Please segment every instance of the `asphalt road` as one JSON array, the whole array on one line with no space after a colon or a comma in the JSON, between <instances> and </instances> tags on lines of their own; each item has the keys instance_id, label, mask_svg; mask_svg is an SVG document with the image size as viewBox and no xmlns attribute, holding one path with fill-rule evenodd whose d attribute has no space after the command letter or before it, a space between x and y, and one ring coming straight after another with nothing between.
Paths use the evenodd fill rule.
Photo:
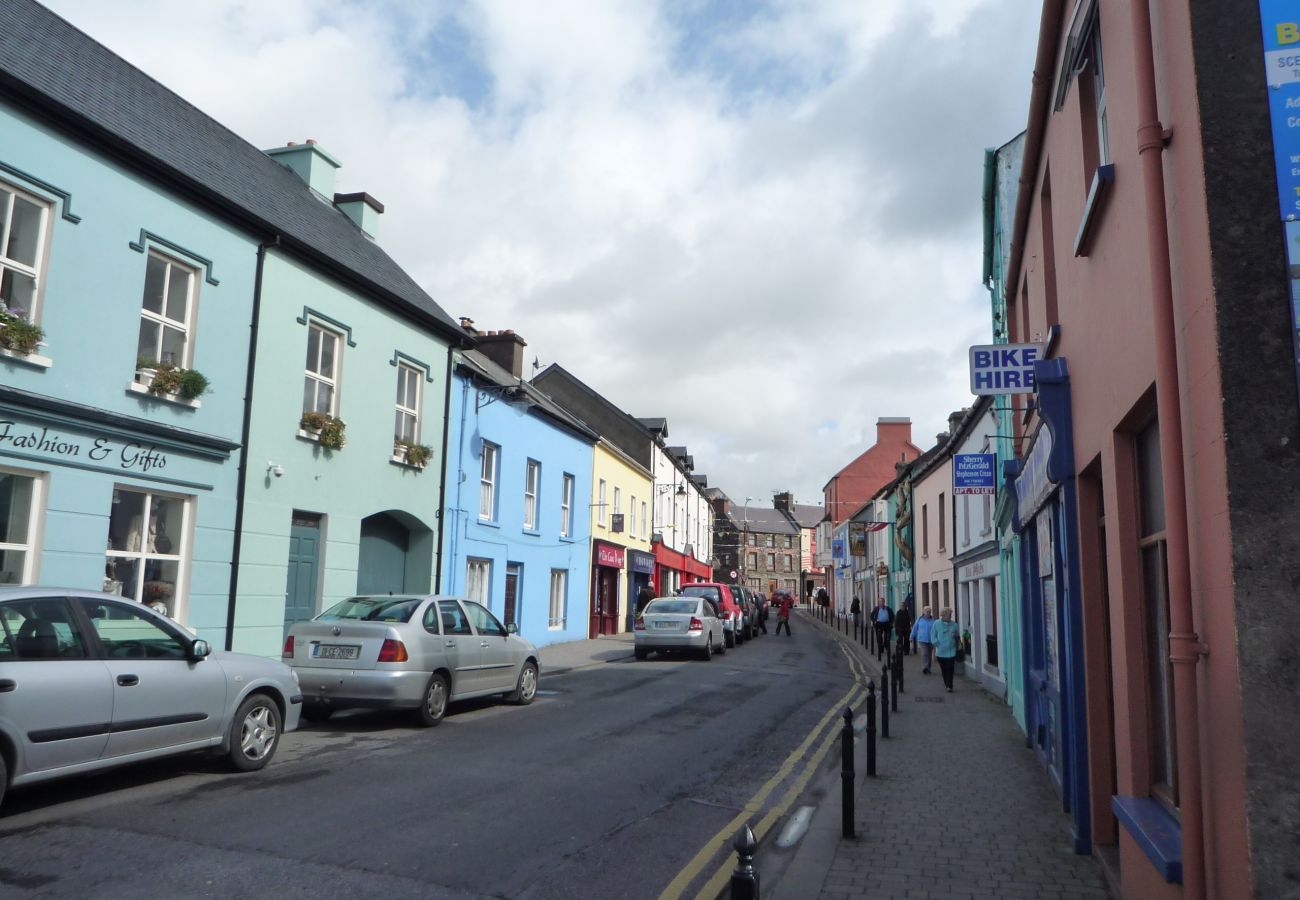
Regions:
<instances>
[{"instance_id":1,"label":"asphalt road","mask_svg":"<svg viewBox=\"0 0 1300 900\"><path fill-rule=\"evenodd\" d=\"M11 792L0 812L0 896L58 898L229 897L233 896L435 898L657 898L670 883L690 897L733 860L729 838L737 818L755 822L805 790L816 754L854 682L847 659L831 638L805 625L795 637L766 635L709 662L679 660L612 663L542 679L540 696L529 708L484 702L457 704L440 727L424 731L391 714L355 711L286 736L276 759L261 773L236 775L204 756L191 756ZM835 760L817 757L822 775Z\"/></svg>"}]
</instances>

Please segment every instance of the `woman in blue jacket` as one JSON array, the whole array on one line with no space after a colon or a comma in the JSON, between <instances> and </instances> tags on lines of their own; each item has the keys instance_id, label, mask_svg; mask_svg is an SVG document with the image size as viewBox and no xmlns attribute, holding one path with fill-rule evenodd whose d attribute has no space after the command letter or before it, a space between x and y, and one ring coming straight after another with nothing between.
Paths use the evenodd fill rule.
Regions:
<instances>
[{"instance_id":1,"label":"woman in blue jacket","mask_svg":"<svg viewBox=\"0 0 1300 900\"><path fill-rule=\"evenodd\" d=\"M953 682L959 635L958 626L952 619L951 607L942 608L940 619L931 625L931 638L947 692L953 692Z\"/></svg>"},{"instance_id":2,"label":"woman in blue jacket","mask_svg":"<svg viewBox=\"0 0 1300 900\"><path fill-rule=\"evenodd\" d=\"M916 640L921 649L923 660L923 674L929 674L931 670L933 651L933 645L931 636L933 620L930 606L924 606L920 615L911 628L910 637Z\"/></svg>"}]
</instances>

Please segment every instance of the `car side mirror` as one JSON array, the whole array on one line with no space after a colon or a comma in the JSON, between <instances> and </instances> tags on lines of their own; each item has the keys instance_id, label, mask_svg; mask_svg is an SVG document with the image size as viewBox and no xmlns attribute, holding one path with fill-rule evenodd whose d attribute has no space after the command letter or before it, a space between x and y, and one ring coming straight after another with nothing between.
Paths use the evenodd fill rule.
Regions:
<instances>
[{"instance_id":1,"label":"car side mirror","mask_svg":"<svg viewBox=\"0 0 1300 900\"><path fill-rule=\"evenodd\" d=\"M205 658L211 654L211 645L205 640L197 639L192 642L190 649L189 659L196 662Z\"/></svg>"},{"instance_id":2,"label":"car side mirror","mask_svg":"<svg viewBox=\"0 0 1300 900\"><path fill-rule=\"evenodd\" d=\"M514 634L518 633L518 627L516 623L511 622L506 625L506 632L509 634Z\"/></svg>"}]
</instances>

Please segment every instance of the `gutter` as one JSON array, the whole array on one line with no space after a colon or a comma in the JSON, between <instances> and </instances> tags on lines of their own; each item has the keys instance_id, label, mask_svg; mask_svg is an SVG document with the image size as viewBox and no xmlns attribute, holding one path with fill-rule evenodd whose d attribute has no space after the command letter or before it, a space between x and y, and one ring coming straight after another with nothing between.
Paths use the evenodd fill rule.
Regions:
<instances>
[{"instance_id":1,"label":"gutter","mask_svg":"<svg viewBox=\"0 0 1300 900\"><path fill-rule=\"evenodd\" d=\"M450 413L451 388L453 368L454 348L449 345L447 349L447 361L445 375L443 431L442 448L442 475L439 488L438 515L438 534L435 550L434 594L441 594L443 554L443 544L445 532L446 508L446 491Z\"/></svg>"}]
</instances>

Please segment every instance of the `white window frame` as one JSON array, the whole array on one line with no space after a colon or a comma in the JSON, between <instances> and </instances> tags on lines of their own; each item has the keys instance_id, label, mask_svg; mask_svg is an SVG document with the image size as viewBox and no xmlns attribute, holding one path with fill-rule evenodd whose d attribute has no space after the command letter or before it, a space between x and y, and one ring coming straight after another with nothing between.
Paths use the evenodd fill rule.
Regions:
<instances>
[{"instance_id":1,"label":"white window frame","mask_svg":"<svg viewBox=\"0 0 1300 900\"><path fill-rule=\"evenodd\" d=\"M563 630L567 623L567 601L568 571L564 569L551 569L550 580L548 623L548 630Z\"/></svg>"},{"instance_id":2,"label":"white window frame","mask_svg":"<svg viewBox=\"0 0 1300 900\"><path fill-rule=\"evenodd\" d=\"M637 524L636 519L637 503L635 495L630 495L628 519L628 533L629 537L636 537L637 533Z\"/></svg>"},{"instance_id":3,"label":"white window frame","mask_svg":"<svg viewBox=\"0 0 1300 900\"><path fill-rule=\"evenodd\" d=\"M598 523L601 527L605 527L607 523L607 507L606 503L607 491L607 483L605 479L600 479L599 483L598 502L597 506L598 510Z\"/></svg>"},{"instance_id":4,"label":"white window frame","mask_svg":"<svg viewBox=\"0 0 1300 900\"><path fill-rule=\"evenodd\" d=\"M114 495L120 492L143 495L145 499L141 515L142 523L151 522L154 499L159 497L181 503L182 519L178 530L179 538L173 553L165 553L147 550L142 539L140 550L123 550L107 549L105 555L107 560L131 560L136 562L135 584L135 596L143 602L145 571L149 561L177 562L176 577L169 615L175 620L184 623L188 611L187 594L191 524L193 520L195 497L145 489L135 486L118 484L114 486Z\"/></svg>"},{"instance_id":5,"label":"white window frame","mask_svg":"<svg viewBox=\"0 0 1300 900\"><path fill-rule=\"evenodd\" d=\"M649 537L648 526L647 511L648 509L647 502L643 500L640 507L640 534L645 537Z\"/></svg>"},{"instance_id":6,"label":"white window frame","mask_svg":"<svg viewBox=\"0 0 1300 900\"><path fill-rule=\"evenodd\" d=\"M524 513L523 526L526 530L535 531L538 527L538 497L541 475L541 463L529 458L526 462L524 497Z\"/></svg>"},{"instance_id":7,"label":"white window frame","mask_svg":"<svg viewBox=\"0 0 1300 900\"><path fill-rule=\"evenodd\" d=\"M17 579L11 581L4 578L4 572L0 572L0 584L31 584L39 581L39 564L43 518L45 503L45 477L42 473L7 467L2 467L0 473L18 478L26 478L32 482L29 507L27 511L26 542L0 542L0 550L11 552L20 552L24 554L21 571L16 571Z\"/></svg>"},{"instance_id":8,"label":"white window frame","mask_svg":"<svg viewBox=\"0 0 1300 900\"><path fill-rule=\"evenodd\" d=\"M499 446L484 440L482 444L480 481L480 499L479 520L484 521L496 521L496 488L499 463Z\"/></svg>"},{"instance_id":9,"label":"white window frame","mask_svg":"<svg viewBox=\"0 0 1300 900\"><path fill-rule=\"evenodd\" d=\"M398 441L405 441L410 444L419 444L421 430L420 411L422 407L423 380L424 373L412 366L400 362L397 367L397 397L395 401L394 436L395 446ZM410 387L414 384L414 406L407 405L403 402L411 392ZM403 426L409 418L411 437L403 437Z\"/></svg>"},{"instance_id":10,"label":"white window frame","mask_svg":"<svg viewBox=\"0 0 1300 900\"><path fill-rule=\"evenodd\" d=\"M157 262L164 266L160 303L161 312L155 313L145 305L148 282L147 276L141 294L141 319L158 327L158 340L153 348L143 348L137 338L137 357L169 364L181 368L189 368L193 355L195 323L197 318L198 268L150 248L147 253L146 270L150 262ZM167 301L172 281L179 273L188 279L185 294L185 308L183 321L167 317ZM180 359L164 359L163 352L164 335L167 328L182 334L183 347Z\"/></svg>"},{"instance_id":11,"label":"white window frame","mask_svg":"<svg viewBox=\"0 0 1300 900\"><path fill-rule=\"evenodd\" d=\"M344 334L310 319L307 324L308 329L307 358L305 365L305 378L304 389L310 382L316 391L313 405L304 407L304 412L320 412L333 416L338 416L341 382L341 372L344 342ZM328 373L320 370L325 337L332 339L334 343L333 365ZM330 388L330 402L327 409L319 410L319 391L322 386ZM318 333L320 337L317 342L316 360L310 359L311 333Z\"/></svg>"},{"instance_id":12,"label":"white window frame","mask_svg":"<svg viewBox=\"0 0 1300 900\"><path fill-rule=\"evenodd\" d=\"M572 474L564 473L562 483L561 524L561 537L571 537L573 533L573 503L575 491L575 478Z\"/></svg>"},{"instance_id":13,"label":"white window frame","mask_svg":"<svg viewBox=\"0 0 1300 900\"><path fill-rule=\"evenodd\" d=\"M614 489L613 512L616 516L622 514L621 505L621 488L615 485Z\"/></svg>"},{"instance_id":14,"label":"white window frame","mask_svg":"<svg viewBox=\"0 0 1300 900\"><path fill-rule=\"evenodd\" d=\"M467 559L466 566L465 597L469 600L480 604L485 608L490 609L488 601L491 589L491 581L492 563L491 559L471 558Z\"/></svg>"},{"instance_id":15,"label":"white window frame","mask_svg":"<svg viewBox=\"0 0 1300 900\"><path fill-rule=\"evenodd\" d=\"M1101 40L1099 15L1095 14L1088 37L1088 46L1087 50L1093 83L1098 147L1098 165L1104 166L1111 162L1109 142L1109 131L1103 49Z\"/></svg>"},{"instance_id":16,"label":"white window frame","mask_svg":"<svg viewBox=\"0 0 1300 900\"><path fill-rule=\"evenodd\" d=\"M52 203L48 200L23 189L8 181L0 181L0 186L10 194L40 208L40 215L35 258L32 266L10 258L7 254L12 223L14 199L7 200L0 210L0 282L5 270L10 270L32 279L34 283L31 308L26 310L25 320L34 323L39 323L43 296L43 276L51 230Z\"/></svg>"}]
</instances>

